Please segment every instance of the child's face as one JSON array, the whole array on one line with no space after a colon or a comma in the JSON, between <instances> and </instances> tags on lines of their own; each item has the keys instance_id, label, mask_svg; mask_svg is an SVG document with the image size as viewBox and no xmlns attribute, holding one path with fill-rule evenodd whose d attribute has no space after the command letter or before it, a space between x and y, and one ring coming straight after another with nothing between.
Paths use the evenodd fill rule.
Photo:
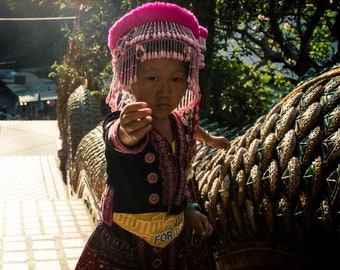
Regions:
<instances>
[{"instance_id":1,"label":"child's face","mask_svg":"<svg viewBox=\"0 0 340 270\"><path fill-rule=\"evenodd\" d=\"M184 63L176 60L162 59L155 60L149 60L138 64L137 73L137 82L132 85L132 91L135 97L136 101L142 101L147 103L148 107L152 109L152 117L158 119L167 118L170 112L176 108L180 102L186 90L187 84L187 76L185 70Z\"/></svg>"}]
</instances>

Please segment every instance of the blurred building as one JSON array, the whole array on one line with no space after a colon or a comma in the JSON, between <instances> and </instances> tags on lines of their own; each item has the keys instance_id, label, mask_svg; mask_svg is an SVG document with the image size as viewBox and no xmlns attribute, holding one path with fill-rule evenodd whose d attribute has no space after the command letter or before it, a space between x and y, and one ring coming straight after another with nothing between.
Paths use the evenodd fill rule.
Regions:
<instances>
[{"instance_id":1,"label":"blurred building","mask_svg":"<svg viewBox=\"0 0 340 270\"><path fill-rule=\"evenodd\" d=\"M51 80L47 79L43 79L31 72L18 72L2 69L4 70L0 70L0 110L3 111L5 110L9 117L15 115L15 118L32 119L56 119L55 106L57 96L55 83Z\"/></svg>"}]
</instances>

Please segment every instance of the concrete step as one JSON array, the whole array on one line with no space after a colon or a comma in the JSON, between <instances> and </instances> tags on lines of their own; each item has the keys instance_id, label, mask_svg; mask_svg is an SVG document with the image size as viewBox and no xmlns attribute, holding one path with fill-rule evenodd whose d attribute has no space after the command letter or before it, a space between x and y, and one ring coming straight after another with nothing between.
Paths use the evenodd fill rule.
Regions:
<instances>
[{"instance_id":1,"label":"concrete step","mask_svg":"<svg viewBox=\"0 0 340 270\"><path fill-rule=\"evenodd\" d=\"M76 263L90 234L94 228L94 224L91 219L89 213L82 200L78 199L56 199L52 200L12 200L0 201L0 269L32 270L37 269L45 270L46 269L60 270L74 269Z\"/></svg>"},{"instance_id":2,"label":"concrete step","mask_svg":"<svg viewBox=\"0 0 340 270\"><path fill-rule=\"evenodd\" d=\"M68 188L64 183L59 167L59 161L57 157L57 151L60 147L59 133L56 121L0 121L0 270L70 270L74 268L88 238L94 229L95 225L85 203L80 199L72 197Z\"/></svg>"}]
</instances>

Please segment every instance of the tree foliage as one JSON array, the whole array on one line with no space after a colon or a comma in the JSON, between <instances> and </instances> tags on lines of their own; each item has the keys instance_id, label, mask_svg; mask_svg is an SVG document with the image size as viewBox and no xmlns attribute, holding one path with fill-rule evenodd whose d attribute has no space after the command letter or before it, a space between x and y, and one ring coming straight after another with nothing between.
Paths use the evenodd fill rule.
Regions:
<instances>
[{"instance_id":1,"label":"tree foliage","mask_svg":"<svg viewBox=\"0 0 340 270\"><path fill-rule=\"evenodd\" d=\"M214 106L210 107L210 114L212 115L213 119L231 128L236 127L240 127L240 123L244 124L249 124L253 122L261 115L263 115L270 106L275 98L272 90L268 85L271 77L264 73L256 72L249 66L247 66L239 59L227 59L225 56L217 55L214 61L213 72L214 76L213 80L212 99Z\"/></svg>"},{"instance_id":2,"label":"tree foliage","mask_svg":"<svg viewBox=\"0 0 340 270\"><path fill-rule=\"evenodd\" d=\"M217 0L214 42L215 47L214 52L212 91L209 93L210 103L215 105L210 111L212 117L229 126L244 126L263 114L265 109L272 105L272 102L280 98L310 69L319 70L333 58L338 57L339 53L333 44L339 39L339 1L309 0L286 1L270 0ZM268 89L267 84L272 85L272 90Z\"/></svg>"},{"instance_id":3,"label":"tree foliage","mask_svg":"<svg viewBox=\"0 0 340 270\"><path fill-rule=\"evenodd\" d=\"M82 83L86 80L89 88L92 90L98 90L108 79L108 72L110 65L110 56L107 47L107 36L108 30L120 10L119 1L115 1L115 5L110 3L114 1L69 1L59 0L54 3L61 8L72 9L76 15L76 19L72 28L66 27L62 29L68 42L68 46L65 52L65 56L61 62L56 61L52 67L55 70L50 75L57 78L62 87L67 89L67 92L71 92L77 85Z\"/></svg>"},{"instance_id":4,"label":"tree foliage","mask_svg":"<svg viewBox=\"0 0 340 270\"><path fill-rule=\"evenodd\" d=\"M265 68L268 70L283 72L288 79L298 79L311 68L317 69L324 65L335 53L335 48L331 44L339 39L339 0L330 1L326 0L287 0L283 1L273 0L219 0L218 5L217 35L220 42L220 48L226 50L231 51L234 57L246 57L253 60L254 69ZM228 14L228 16L222 16L222 14ZM234 43L228 43L231 39Z\"/></svg>"}]
</instances>

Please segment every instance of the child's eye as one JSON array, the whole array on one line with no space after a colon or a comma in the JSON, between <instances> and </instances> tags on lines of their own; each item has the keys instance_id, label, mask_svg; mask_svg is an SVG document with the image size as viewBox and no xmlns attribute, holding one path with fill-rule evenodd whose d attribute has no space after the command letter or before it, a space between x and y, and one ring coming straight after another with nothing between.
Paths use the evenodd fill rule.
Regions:
<instances>
[{"instance_id":1,"label":"child's eye","mask_svg":"<svg viewBox=\"0 0 340 270\"><path fill-rule=\"evenodd\" d=\"M158 78L155 76L149 76L147 79L151 81L158 81Z\"/></svg>"},{"instance_id":2,"label":"child's eye","mask_svg":"<svg viewBox=\"0 0 340 270\"><path fill-rule=\"evenodd\" d=\"M180 82L184 80L184 79L180 77L177 77L172 79L174 83L175 82Z\"/></svg>"}]
</instances>

